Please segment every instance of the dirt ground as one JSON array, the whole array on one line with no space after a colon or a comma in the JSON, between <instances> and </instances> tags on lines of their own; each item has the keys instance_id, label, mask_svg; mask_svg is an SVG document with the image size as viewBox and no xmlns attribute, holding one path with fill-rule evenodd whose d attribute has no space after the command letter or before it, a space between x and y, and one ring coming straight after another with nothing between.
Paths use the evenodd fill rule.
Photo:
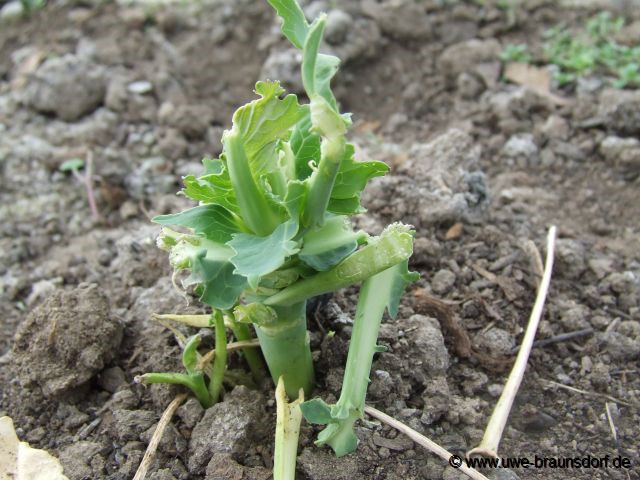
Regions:
<instances>
[{"instance_id":1,"label":"dirt ground","mask_svg":"<svg viewBox=\"0 0 640 480\"><path fill-rule=\"evenodd\" d=\"M533 302L537 280L531 266L530 239L543 253L548 226L559 226L555 272L537 340L554 339L534 349L499 450L509 457L627 457L632 469L520 469L489 472L494 478L589 479L640 479L640 91L613 89L606 78L590 77L574 86L549 93L504 81L499 54L508 43L528 43L535 59L542 56L542 32L563 21L570 29L604 8L626 19L625 41L640 43L640 9L635 1L558 1L486 2L431 0L319 0L305 5L308 16L330 11L326 47L345 61L333 84L344 110L354 113L353 139L361 158L376 158L391 164L391 174L370 184L363 202L370 212L356 223L374 234L392 220L412 223L417 231L413 268L422 278L405 296L397 319L384 322L379 341L389 348L374 360L368 402L460 455L478 444L512 362ZM160 415L179 389L135 384L132 379L143 372L180 370L180 350L172 333L150 319L152 313L204 312L196 300L189 305L172 287L168 258L154 244L159 230L148 217L190 206L186 199L175 195L183 175L200 172L200 158L221 153L220 138L235 108L252 98L252 87L259 78L278 78L293 92L301 90L296 56L281 37L275 15L263 0L209 0L158 5L56 0L24 19L0 19L0 323L0 415L12 415L21 438L60 457L69 479L132 479ZM180 408L163 439L148 479L268 479L272 456L275 408L271 383L259 387L229 386L223 402L205 411L192 399ZM457 479L463 476L388 427L368 417L357 429L361 442L357 452L340 459L313 444L316 427L302 426L298 479ZM351 289L310 305L309 325L317 372L316 394L331 403L338 396L358 290ZM65 160L93 156L98 219L93 219L81 181L57 169ZM445 301L449 317L429 306L431 297ZM457 320L470 342L453 333L446 318ZM232 354L231 370L240 379L246 366ZM202 331L204 345L212 345L212 333Z\"/></svg>"}]
</instances>

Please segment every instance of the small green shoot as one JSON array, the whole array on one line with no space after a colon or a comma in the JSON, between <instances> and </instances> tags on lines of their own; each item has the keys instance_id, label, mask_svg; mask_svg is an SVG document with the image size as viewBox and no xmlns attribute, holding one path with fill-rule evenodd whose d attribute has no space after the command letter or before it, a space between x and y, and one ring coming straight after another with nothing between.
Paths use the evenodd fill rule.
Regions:
<instances>
[{"instance_id":1,"label":"small green shoot","mask_svg":"<svg viewBox=\"0 0 640 480\"><path fill-rule=\"evenodd\" d=\"M527 63L531 62L532 57L528 51L528 48L526 44L507 44L501 53L499 57L501 61L506 62L512 62Z\"/></svg>"},{"instance_id":2,"label":"small green shoot","mask_svg":"<svg viewBox=\"0 0 640 480\"><path fill-rule=\"evenodd\" d=\"M97 207L93 185L93 156L91 152L88 153L86 162L77 158L70 159L63 162L58 169L62 172L71 172L76 180L82 184L85 188L90 208L94 221L99 221L101 217ZM85 170L84 174L79 173L83 169Z\"/></svg>"},{"instance_id":3,"label":"small green shoot","mask_svg":"<svg viewBox=\"0 0 640 480\"><path fill-rule=\"evenodd\" d=\"M201 341L201 337L194 335L187 342L183 350L182 363L187 373L148 373L135 378L138 383L151 384L157 383L176 384L182 385L190 389L203 406L207 408L215 403L214 399L211 393L207 388L203 371L197 368L199 360L199 357L197 349Z\"/></svg>"},{"instance_id":4,"label":"small green shoot","mask_svg":"<svg viewBox=\"0 0 640 480\"><path fill-rule=\"evenodd\" d=\"M620 31L624 25L623 17L613 18L609 12L603 12L587 20L582 32L571 32L562 25L552 28L546 32L545 54L549 62L557 66L556 82L561 86L575 82L578 78L590 75L602 75L612 77L612 83L619 88L635 88L640 87L640 74L637 69L640 62L640 47L621 45L615 41L614 35Z\"/></svg>"},{"instance_id":5,"label":"small green shoot","mask_svg":"<svg viewBox=\"0 0 640 480\"><path fill-rule=\"evenodd\" d=\"M607 78L615 88L640 88L640 46L630 46L619 44L614 37L625 26L623 17L613 18L609 12L603 12L587 20L582 31L571 31L564 25L558 25L545 31L544 53L548 64L555 66L554 78L559 86L573 85L580 78L594 75ZM532 63L532 58L526 44L507 44L498 58L504 62Z\"/></svg>"}]
</instances>

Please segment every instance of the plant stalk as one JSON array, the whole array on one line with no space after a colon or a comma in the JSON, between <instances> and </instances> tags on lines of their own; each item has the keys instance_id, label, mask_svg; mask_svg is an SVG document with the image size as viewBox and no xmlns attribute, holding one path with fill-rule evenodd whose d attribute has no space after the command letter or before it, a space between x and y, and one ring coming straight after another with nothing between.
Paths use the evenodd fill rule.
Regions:
<instances>
[{"instance_id":1,"label":"plant stalk","mask_svg":"<svg viewBox=\"0 0 640 480\"><path fill-rule=\"evenodd\" d=\"M340 165L345 152L346 141L344 135L333 139L323 138L321 146L321 159L318 168L312 175L310 188L303 215L303 225L308 228L313 228L323 224L325 214Z\"/></svg>"},{"instance_id":2,"label":"plant stalk","mask_svg":"<svg viewBox=\"0 0 640 480\"><path fill-rule=\"evenodd\" d=\"M295 476L298 441L302 416L300 405L304 400L304 392L300 389L299 396L295 401L288 403L286 398L284 382L282 377L280 377L277 384L276 392L277 414L274 459L273 476L274 480L295 480Z\"/></svg>"},{"instance_id":3,"label":"plant stalk","mask_svg":"<svg viewBox=\"0 0 640 480\"><path fill-rule=\"evenodd\" d=\"M286 392L289 398L297 398L299 390L303 389L305 395L309 395L313 387L314 375L306 317L306 300L286 307L272 307L276 312L278 320L272 324L264 325L254 325L261 347L272 377L276 384L282 375Z\"/></svg>"},{"instance_id":4,"label":"plant stalk","mask_svg":"<svg viewBox=\"0 0 640 480\"><path fill-rule=\"evenodd\" d=\"M281 222L278 213L268 201L264 193L258 186L252 174L241 136L238 132L232 130L224 136L223 141L227 158L227 166L234 190L237 194L237 200L243 219L249 228L258 236L270 235Z\"/></svg>"},{"instance_id":5,"label":"plant stalk","mask_svg":"<svg viewBox=\"0 0 640 480\"><path fill-rule=\"evenodd\" d=\"M264 365L259 352L254 347L242 348L242 353L245 358L250 369L254 380L258 385L265 377L265 372ZM246 341L251 340L254 338L251 334L249 325L232 320L232 316L227 316L225 319L228 323L235 337L239 341Z\"/></svg>"},{"instance_id":6,"label":"plant stalk","mask_svg":"<svg viewBox=\"0 0 640 480\"><path fill-rule=\"evenodd\" d=\"M226 334L223 316L221 312L216 310L213 314L215 327L215 348L216 354L213 365L212 374L210 379L209 390L212 404L217 403L220 397L222 389L222 384L227 365L227 343Z\"/></svg>"}]
</instances>

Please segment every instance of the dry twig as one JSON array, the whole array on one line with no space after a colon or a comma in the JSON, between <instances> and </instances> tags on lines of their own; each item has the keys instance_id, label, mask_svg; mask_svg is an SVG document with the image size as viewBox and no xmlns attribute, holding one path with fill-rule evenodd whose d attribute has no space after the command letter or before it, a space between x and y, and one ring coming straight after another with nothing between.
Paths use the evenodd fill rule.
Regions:
<instances>
[{"instance_id":1,"label":"dry twig","mask_svg":"<svg viewBox=\"0 0 640 480\"><path fill-rule=\"evenodd\" d=\"M537 296L531 313L522 344L504 388L486 428L484 436L479 446L469 451L468 456L476 455L497 458L498 446L512 406L524 374L537 329L542 313L551 278L554 256L556 227L552 226L549 231L547 239L547 255L544 272L539 287Z\"/></svg>"},{"instance_id":2,"label":"dry twig","mask_svg":"<svg viewBox=\"0 0 640 480\"><path fill-rule=\"evenodd\" d=\"M138 468L134 477L133 480L144 480L148 470L155 457L157 448L166 428L177 409L188 396L185 392L176 396L172 402L168 406L163 413L150 441L141 463Z\"/></svg>"},{"instance_id":3,"label":"dry twig","mask_svg":"<svg viewBox=\"0 0 640 480\"><path fill-rule=\"evenodd\" d=\"M365 406L365 412L369 415L383 422L399 431L407 436L416 443L426 449L438 456L447 462L449 462L453 454L448 451L439 445L418 432L392 417L370 406ZM458 469L474 480L488 480L486 476L462 463Z\"/></svg>"}]
</instances>

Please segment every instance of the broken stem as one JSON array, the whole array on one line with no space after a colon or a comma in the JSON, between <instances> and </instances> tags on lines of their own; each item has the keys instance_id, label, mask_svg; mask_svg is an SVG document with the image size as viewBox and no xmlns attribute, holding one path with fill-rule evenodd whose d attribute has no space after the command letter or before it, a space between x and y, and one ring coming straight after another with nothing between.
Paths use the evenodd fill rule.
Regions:
<instances>
[{"instance_id":1,"label":"broken stem","mask_svg":"<svg viewBox=\"0 0 640 480\"><path fill-rule=\"evenodd\" d=\"M556 226L551 226L547 238L547 253L544 272L538 289L538 293L534 304L520 349L501 396L496 405L485 431L484 436L479 446L469 451L467 456L498 457L497 451L509 414L523 377L543 309L549 287L553 265L556 230Z\"/></svg>"},{"instance_id":2,"label":"broken stem","mask_svg":"<svg viewBox=\"0 0 640 480\"><path fill-rule=\"evenodd\" d=\"M304 392L302 388L299 391L299 395L298 399L290 403L287 402L285 387L282 375L278 381L276 392L277 416L274 459L273 476L274 480L295 480L296 463L298 443L302 413L300 409L300 405L304 400Z\"/></svg>"}]
</instances>

